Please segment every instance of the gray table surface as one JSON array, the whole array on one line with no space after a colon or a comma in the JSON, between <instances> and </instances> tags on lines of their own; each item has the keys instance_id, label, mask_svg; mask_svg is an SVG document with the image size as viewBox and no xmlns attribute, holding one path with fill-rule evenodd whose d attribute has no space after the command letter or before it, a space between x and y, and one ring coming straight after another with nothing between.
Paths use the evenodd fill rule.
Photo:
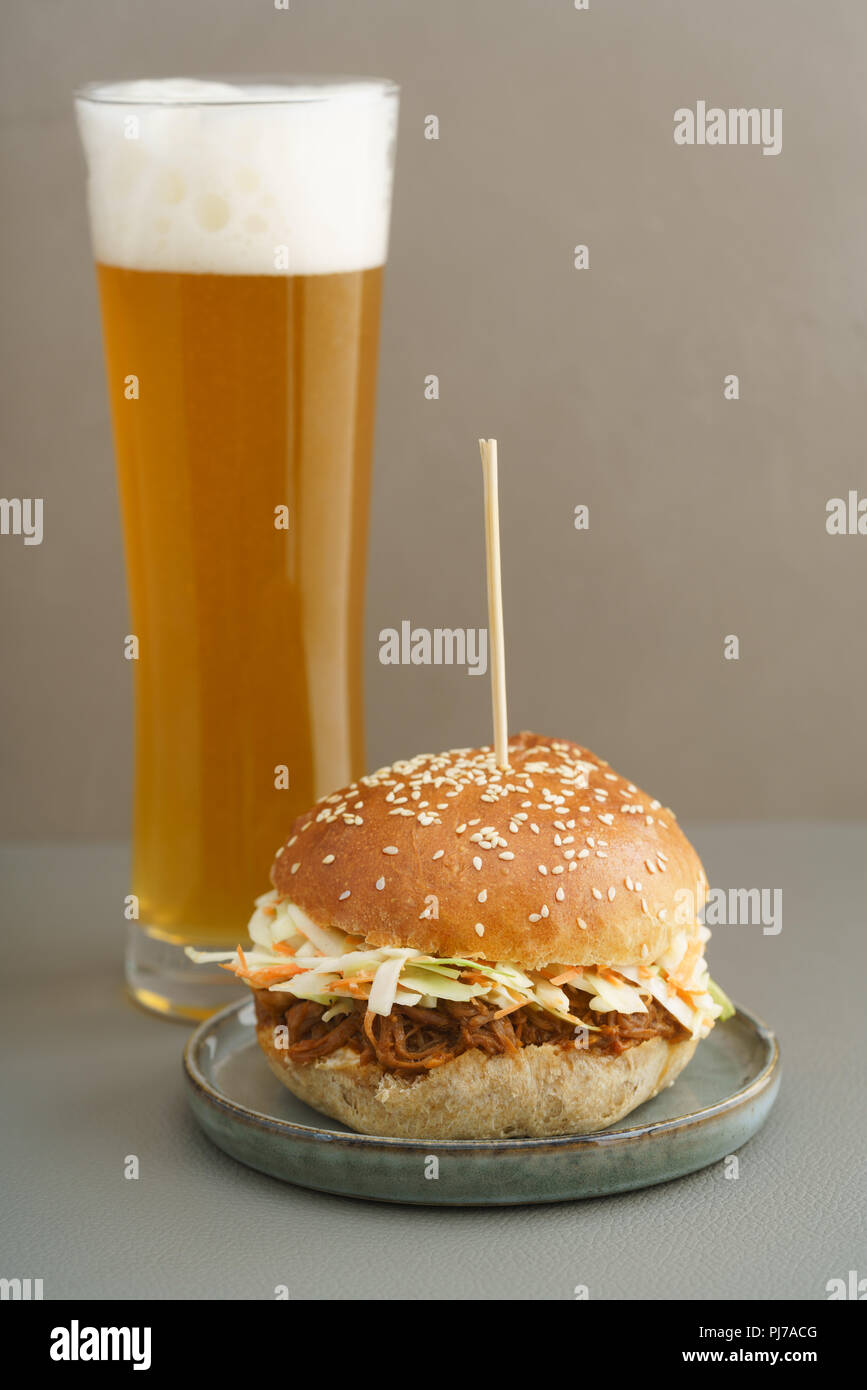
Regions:
<instances>
[{"instance_id":1,"label":"gray table surface","mask_svg":"<svg viewBox=\"0 0 867 1390\"><path fill-rule=\"evenodd\" d=\"M297 1189L244 1168L210 1145L187 1110L180 1073L186 1027L140 1013L123 996L121 965L128 855L121 847L9 847L0 853L5 950L2 1019L5 1034L2 1105L3 1207L0 1276L43 1278L45 1298L268 1299L284 1284L293 1298L482 1299L572 1299L576 1285L587 1285L591 1299L824 1298L826 1282L856 1269L865 1276L862 1169L867 1137L862 1083L867 979L867 826L795 824L688 826L715 886L782 888L783 928L775 937L754 926L719 927L710 946L713 973L736 998L776 1030L783 1049L783 1087L770 1121L740 1152L739 1178L726 1178L723 1163L666 1185L609 1198L551 1206L466 1210L382 1206ZM125 1180L122 1165L130 1153L140 1158L140 1180Z\"/></svg>"}]
</instances>

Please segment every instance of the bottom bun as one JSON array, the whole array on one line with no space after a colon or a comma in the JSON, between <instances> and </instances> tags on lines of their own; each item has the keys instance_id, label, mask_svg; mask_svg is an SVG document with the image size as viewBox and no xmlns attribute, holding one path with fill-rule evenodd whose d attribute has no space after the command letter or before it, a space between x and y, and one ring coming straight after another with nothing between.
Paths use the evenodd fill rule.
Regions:
<instances>
[{"instance_id":1,"label":"bottom bun","mask_svg":"<svg viewBox=\"0 0 867 1390\"><path fill-rule=\"evenodd\" d=\"M617 1055L600 1055L549 1044L524 1047L518 1056L498 1055L489 1057L476 1048L412 1080L400 1078L370 1062L362 1063L352 1050L344 1047L326 1058L297 1064L273 1044L273 1025L259 1027L257 1036L272 1071L291 1092L315 1109L360 1132L379 1136L412 1139L493 1139L587 1133L606 1128L671 1084L691 1059L697 1044L692 1038L671 1042L655 1037Z\"/></svg>"}]
</instances>

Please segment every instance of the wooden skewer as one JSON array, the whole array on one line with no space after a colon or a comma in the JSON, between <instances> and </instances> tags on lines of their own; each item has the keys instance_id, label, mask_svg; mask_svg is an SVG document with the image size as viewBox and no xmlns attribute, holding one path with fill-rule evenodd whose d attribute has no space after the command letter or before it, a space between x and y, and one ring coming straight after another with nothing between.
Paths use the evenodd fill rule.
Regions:
<instances>
[{"instance_id":1,"label":"wooden skewer","mask_svg":"<svg viewBox=\"0 0 867 1390\"><path fill-rule=\"evenodd\" d=\"M508 769L508 731L500 548L497 458L497 440L479 440L484 482L487 585L495 761L499 769Z\"/></svg>"}]
</instances>

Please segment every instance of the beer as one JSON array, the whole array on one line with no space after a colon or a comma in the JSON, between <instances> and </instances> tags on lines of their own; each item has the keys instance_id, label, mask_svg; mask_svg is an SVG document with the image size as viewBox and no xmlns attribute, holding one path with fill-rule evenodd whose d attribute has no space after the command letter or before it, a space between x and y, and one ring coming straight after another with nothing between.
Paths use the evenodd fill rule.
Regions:
<instances>
[{"instance_id":1,"label":"beer","mask_svg":"<svg viewBox=\"0 0 867 1390\"><path fill-rule=\"evenodd\" d=\"M153 1009L197 1015L207 1011L178 962L179 946L231 946L242 938L253 898L267 887L267 869L292 820L319 796L364 772L361 676L362 610L380 300L387 230L395 93L386 85L314 88L312 98L206 100L134 101L141 84L124 84L107 100L83 97L78 106L91 177L90 200L124 533L134 654L136 757L132 892L138 900L139 929L133 936L128 974L133 992Z\"/></svg>"},{"instance_id":2,"label":"beer","mask_svg":"<svg viewBox=\"0 0 867 1390\"><path fill-rule=\"evenodd\" d=\"M292 819L323 793L364 772L359 644L381 269L308 277L183 275L98 267L126 544L132 628L140 643L137 662L135 850L134 889L149 927L182 942L234 943ZM123 382L130 363L138 368L140 398L125 400ZM275 787L275 768L288 767L288 789ZM289 530L275 527L279 507L287 507Z\"/></svg>"}]
</instances>

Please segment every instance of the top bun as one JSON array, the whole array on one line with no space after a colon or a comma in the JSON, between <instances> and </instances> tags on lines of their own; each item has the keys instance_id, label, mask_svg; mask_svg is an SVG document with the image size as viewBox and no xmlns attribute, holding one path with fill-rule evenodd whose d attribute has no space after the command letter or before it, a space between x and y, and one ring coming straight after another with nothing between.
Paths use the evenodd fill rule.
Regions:
<instances>
[{"instance_id":1,"label":"top bun","mask_svg":"<svg viewBox=\"0 0 867 1390\"><path fill-rule=\"evenodd\" d=\"M440 956L467 955L538 968L552 964L617 966L657 958L704 904L708 885L701 862L670 811L615 772L602 759L568 741L523 732L508 741L509 770L499 771L490 747L424 755L382 769L325 798L296 820L272 867L272 884L320 925L331 925L374 946L409 947Z\"/></svg>"}]
</instances>

